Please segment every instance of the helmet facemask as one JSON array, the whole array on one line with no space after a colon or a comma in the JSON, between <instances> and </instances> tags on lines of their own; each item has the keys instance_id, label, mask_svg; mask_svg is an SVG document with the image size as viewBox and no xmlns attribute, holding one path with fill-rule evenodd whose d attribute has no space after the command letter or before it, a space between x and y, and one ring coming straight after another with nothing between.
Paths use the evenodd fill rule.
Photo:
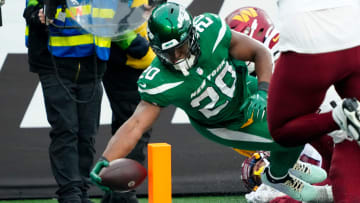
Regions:
<instances>
[{"instance_id":1,"label":"helmet facemask","mask_svg":"<svg viewBox=\"0 0 360 203\"><path fill-rule=\"evenodd\" d=\"M167 66L171 66L175 68L174 69L182 72L184 76L188 76L189 74L188 70L197 62L198 56L200 52L199 46L197 40L196 33L194 28L192 28L189 33L188 37L181 43L178 44L174 47L166 49L164 46L160 49L155 46L153 49L156 54L159 58L161 62ZM173 40L177 43L177 42L174 38Z\"/></svg>"}]
</instances>

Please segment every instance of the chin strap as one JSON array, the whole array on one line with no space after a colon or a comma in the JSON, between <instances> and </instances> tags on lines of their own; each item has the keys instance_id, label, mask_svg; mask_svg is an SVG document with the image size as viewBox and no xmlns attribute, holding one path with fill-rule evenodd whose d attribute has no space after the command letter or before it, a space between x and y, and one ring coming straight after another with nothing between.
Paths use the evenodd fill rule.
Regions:
<instances>
[{"instance_id":1,"label":"chin strap","mask_svg":"<svg viewBox=\"0 0 360 203\"><path fill-rule=\"evenodd\" d=\"M183 59L178 62L175 65L174 63L174 67L177 71L178 70L182 72L184 76L188 76L189 74L188 69L190 69L194 64L196 58L195 55L190 55L190 57L188 58Z\"/></svg>"}]
</instances>

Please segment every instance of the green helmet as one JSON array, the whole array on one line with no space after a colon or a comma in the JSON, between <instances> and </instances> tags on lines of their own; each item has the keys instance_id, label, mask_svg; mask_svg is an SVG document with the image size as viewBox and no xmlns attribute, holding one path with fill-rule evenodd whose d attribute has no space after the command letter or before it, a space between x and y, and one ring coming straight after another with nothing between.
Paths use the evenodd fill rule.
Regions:
<instances>
[{"instance_id":1,"label":"green helmet","mask_svg":"<svg viewBox=\"0 0 360 203\"><path fill-rule=\"evenodd\" d=\"M165 3L168 1L166 0L149 0L148 3L150 6L155 6L160 4Z\"/></svg>"},{"instance_id":2,"label":"green helmet","mask_svg":"<svg viewBox=\"0 0 360 203\"><path fill-rule=\"evenodd\" d=\"M148 21L148 34L150 45L162 63L168 66L173 66L177 70L183 71L184 76L188 74L187 69L191 68L196 63L197 59L200 54L200 50L197 39L198 35L193 24L192 16L189 13L184 7L176 3L170 2L161 5L154 9ZM186 46L187 52L182 60L174 61L174 53L176 49Z\"/></svg>"}]
</instances>

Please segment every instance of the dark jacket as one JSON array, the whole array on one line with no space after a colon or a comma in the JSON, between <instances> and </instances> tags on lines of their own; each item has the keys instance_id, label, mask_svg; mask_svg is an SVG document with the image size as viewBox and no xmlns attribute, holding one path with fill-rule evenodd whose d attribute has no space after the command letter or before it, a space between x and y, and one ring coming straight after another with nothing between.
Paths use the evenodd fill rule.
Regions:
<instances>
[{"instance_id":1,"label":"dark jacket","mask_svg":"<svg viewBox=\"0 0 360 203\"><path fill-rule=\"evenodd\" d=\"M25 19L29 30L28 35L27 48L28 46L28 60L30 67L31 72L39 73L54 72L53 63L51 59L51 56L48 50L48 33L47 26L41 23L38 16L39 11L43 6L43 0L38 0L38 5L27 6L24 11L23 16Z\"/></svg>"}]
</instances>

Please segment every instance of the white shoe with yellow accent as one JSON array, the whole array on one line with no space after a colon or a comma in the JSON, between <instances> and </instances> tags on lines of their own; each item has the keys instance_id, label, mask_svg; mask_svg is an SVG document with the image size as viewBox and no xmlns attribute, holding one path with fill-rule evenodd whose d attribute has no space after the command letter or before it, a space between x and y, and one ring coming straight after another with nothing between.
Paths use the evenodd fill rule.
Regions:
<instances>
[{"instance_id":1,"label":"white shoe with yellow accent","mask_svg":"<svg viewBox=\"0 0 360 203\"><path fill-rule=\"evenodd\" d=\"M270 167L266 167L261 175L262 183L274 188L275 189L288 195L294 199L300 201L310 201L315 199L318 194L318 192L317 188L302 180L289 173L285 176L280 178L277 178L271 175L269 168Z\"/></svg>"},{"instance_id":2,"label":"white shoe with yellow accent","mask_svg":"<svg viewBox=\"0 0 360 203\"><path fill-rule=\"evenodd\" d=\"M320 167L317 166L312 164L303 162L299 160L295 163L295 164L293 168L289 169L289 173L306 182L310 184L319 183L323 181L327 178L327 174L325 170Z\"/></svg>"}]
</instances>

